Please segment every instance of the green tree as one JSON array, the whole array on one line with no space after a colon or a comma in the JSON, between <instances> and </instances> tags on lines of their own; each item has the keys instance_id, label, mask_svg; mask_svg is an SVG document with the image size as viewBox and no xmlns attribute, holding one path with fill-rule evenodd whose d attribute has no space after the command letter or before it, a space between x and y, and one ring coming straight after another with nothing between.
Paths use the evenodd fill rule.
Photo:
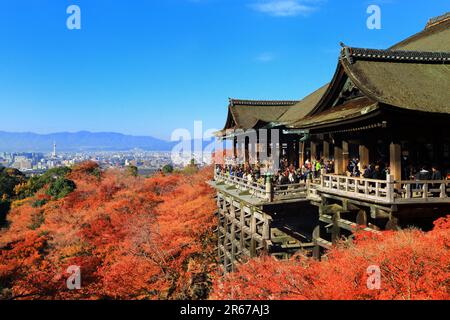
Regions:
<instances>
[{"instance_id":1,"label":"green tree","mask_svg":"<svg viewBox=\"0 0 450 320\"><path fill-rule=\"evenodd\" d=\"M54 181L50 184L48 190L47 188L46 194L53 197L55 199L60 199L64 197L73 191L76 187L75 183L71 180L67 179L63 177L60 177Z\"/></svg>"},{"instance_id":2,"label":"green tree","mask_svg":"<svg viewBox=\"0 0 450 320\"><path fill-rule=\"evenodd\" d=\"M126 169L127 169L127 173L131 176L136 177L138 176L138 169L137 167L133 165L128 165Z\"/></svg>"},{"instance_id":3,"label":"green tree","mask_svg":"<svg viewBox=\"0 0 450 320\"><path fill-rule=\"evenodd\" d=\"M24 181L25 181L25 177L19 170L15 169L2 167L0 165L0 200L5 195L9 198L14 196L14 189L16 185Z\"/></svg>"},{"instance_id":4,"label":"green tree","mask_svg":"<svg viewBox=\"0 0 450 320\"><path fill-rule=\"evenodd\" d=\"M0 197L0 227L1 227L5 226L7 222L6 217L10 209L10 201L6 200L2 200Z\"/></svg>"},{"instance_id":5,"label":"green tree","mask_svg":"<svg viewBox=\"0 0 450 320\"><path fill-rule=\"evenodd\" d=\"M67 167L59 167L57 168L53 168L47 171L43 174L39 176L34 176L29 179L26 186L20 190L19 197L21 199L32 196L39 190L58 179L66 177L70 172L71 174L71 169Z\"/></svg>"},{"instance_id":6,"label":"green tree","mask_svg":"<svg viewBox=\"0 0 450 320\"><path fill-rule=\"evenodd\" d=\"M172 173L174 169L172 165L170 164L166 164L168 165L163 166L162 171L163 173L168 174Z\"/></svg>"},{"instance_id":7,"label":"green tree","mask_svg":"<svg viewBox=\"0 0 450 320\"><path fill-rule=\"evenodd\" d=\"M199 170L197 164L195 163L195 159L191 159L189 164L183 168L183 173L189 175L197 173Z\"/></svg>"}]
</instances>

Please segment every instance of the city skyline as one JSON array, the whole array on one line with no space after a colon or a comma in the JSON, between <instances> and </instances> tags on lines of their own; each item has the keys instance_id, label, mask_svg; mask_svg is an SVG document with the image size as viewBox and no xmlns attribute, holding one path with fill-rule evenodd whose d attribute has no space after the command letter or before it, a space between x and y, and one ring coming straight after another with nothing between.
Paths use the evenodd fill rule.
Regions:
<instances>
[{"instance_id":1,"label":"city skyline","mask_svg":"<svg viewBox=\"0 0 450 320\"><path fill-rule=\"evenodd\" d=\"M119 132L125 134L151 136L168 141L172 131L178 128L192 129L194 120L202 120L205 128L221 128L228 97L255 99L299 99L327 82L334 71L333 65L339 52L339 41L359 47L387 48L407 36L421 30L429 18L449 11L445 3L426 3L411 0L406 7L401 1L375 1L356 3L348 1L346 5L332 1L319 0L313 1L224 1L218 0L200 1L176 0L129 5L124 1L118 1L113 4L103 1L64 1L56 5L49 0L36 3L24 1L7 2L0 13L0 57L5 63L0 74L0 104L4 121L0 130L11 132L33 132L41 134L56 132ZM371 30L366 27L367 9L371 4L379 5L382 13L382 26L380 30ZM81 8L81 30L70 30L66 28L67 7L74 4Z\"/></svg>"}]
</instances>

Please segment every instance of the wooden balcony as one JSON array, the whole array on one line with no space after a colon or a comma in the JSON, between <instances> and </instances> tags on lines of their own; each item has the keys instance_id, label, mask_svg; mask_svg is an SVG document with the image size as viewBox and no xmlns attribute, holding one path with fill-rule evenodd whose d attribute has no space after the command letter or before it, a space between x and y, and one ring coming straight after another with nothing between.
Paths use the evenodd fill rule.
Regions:
<instances>
[{"instance_id":1,"label":"wooden balcony","mask_svg":"<svg viewBox=\"0 0 450 320\"><path fill-rule=\"evenodd\" d=\"M338 175L326 174L321 177L320 184L313 186L317 193L325 193L359 200L391 205L396 204L412 204L435 203L450 203L450 180L444 180L408 181L394 181L392 176L388 176L386 180L379 180L342 176Z\"/></svg>"},{"instance_id":2,"label":"wooden balcony","mask_svg":"<svg viewBox=\"0 0 450 320\"><path fill-rule=\"evenodd\" d=\"M441 204L450 204L450 180L403 181L394 181L392 176L388 176L387 180L380 180L352 177L330 174L322 174L320 178L316 180L294 184L280 185L273 185L270 183L262 184L226 174L216 173L214 179L215 186L224 186L229 190L236 190L240 195L249 197L258 202L272 203L299 200L321 201L321 194L332 195L350 199L386 205L407 204L424 204L428 203Z\"/></svg>"},{"instance_id":3,"label":"wooden balcony","mask_svg":"<svg viewBox=\"0 0 450 320\"><path fill-rule=\"evenodd\" d=\"M239 191L240 195L248 195L257 200L265 202L279 202L293 200L299 200L301 199L306 200L307 188L307 183L301 183L282 185L272 185L271 183L263 184L256 182L252 182L242 178L225 174L216 173L214 178L216 185L224 185L228 186L228 189L235 189Z\"/></svg>"}]
</instances>

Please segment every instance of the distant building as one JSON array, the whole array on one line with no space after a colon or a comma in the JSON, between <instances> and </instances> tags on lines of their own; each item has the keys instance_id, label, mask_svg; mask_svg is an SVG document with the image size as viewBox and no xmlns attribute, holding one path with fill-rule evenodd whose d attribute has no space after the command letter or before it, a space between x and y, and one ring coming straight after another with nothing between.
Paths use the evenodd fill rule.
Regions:
<instances>
[{"instance_id":1,"label":"distant building","mask_svg":"<svg viewBox=\"0 0 450 320\"><path fill-rule=\"evenodd\" d=\"M54 141L53 146L52 158L55 159L57 158L56 147L56 141L55 143Z\"/></svg>"},{"instance_id":2,"label":"distant building","mask_svg":"<svg viewBox=\"0 0 450 320\"><path fill-rule=\"evenodd\" d=\"M24 157L16 157L16 158L13 164L12 163L12 167L17 169L20 170L31 170L32 168L32 163L31 159L28 159Z\"/></svg>"}]
</instances>

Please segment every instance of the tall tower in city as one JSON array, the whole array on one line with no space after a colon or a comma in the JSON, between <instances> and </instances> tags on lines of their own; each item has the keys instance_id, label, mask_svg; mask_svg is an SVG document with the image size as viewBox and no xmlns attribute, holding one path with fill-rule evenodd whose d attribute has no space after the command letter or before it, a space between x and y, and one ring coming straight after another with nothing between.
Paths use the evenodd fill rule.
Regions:
<instances>
[{"instance_id":1,"label":"tall tower in city","mask_svg":"<svg viewBox=\"0 0 450 320\"><path fill-rule=\"evenodd\" d=\"M52 158L56 158L57 157L56 150L56 143L54 140L53 147Z\"/></svg>"}]
</instances>

